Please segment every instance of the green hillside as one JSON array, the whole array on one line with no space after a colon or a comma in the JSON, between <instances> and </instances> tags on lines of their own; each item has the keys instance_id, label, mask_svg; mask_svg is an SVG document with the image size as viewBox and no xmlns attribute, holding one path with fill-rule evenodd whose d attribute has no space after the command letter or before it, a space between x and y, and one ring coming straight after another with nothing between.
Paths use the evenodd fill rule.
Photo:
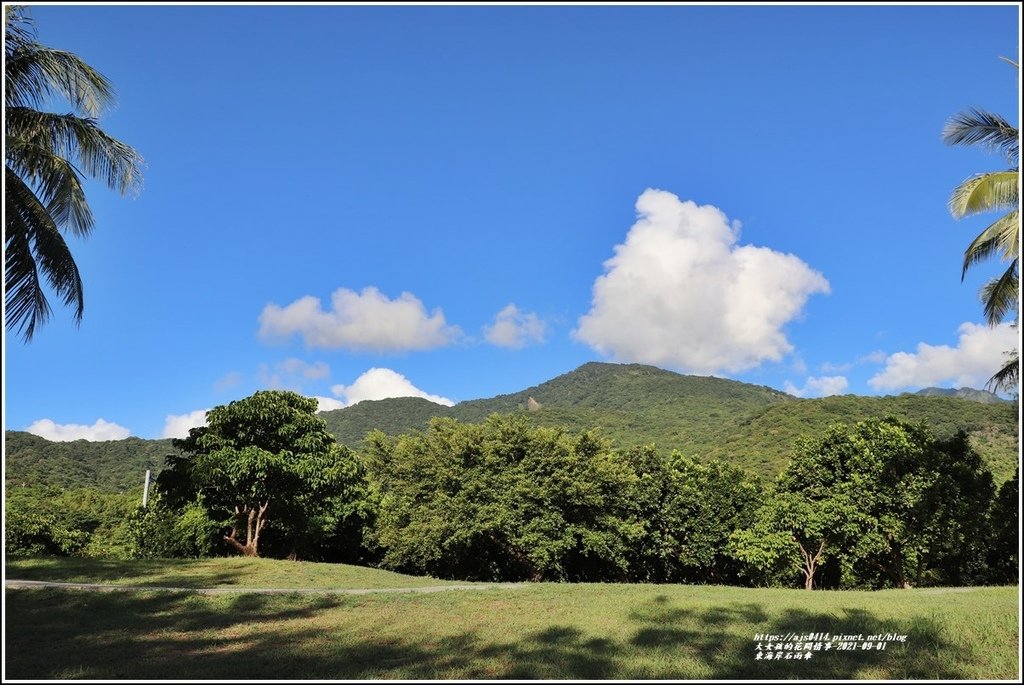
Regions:
<instances>
[{"instance_id":1,"label":"green hillside","mask_svg":"<svg viewBox=\"0 0 1024 685\"><path fill-rule=\"evenodd\" d=\"M154 475L163 467L165 455L174 452L170 440L146 440L133 437L122 440L94 442L83 440L67 442L53 442L27 432L5 431L5 461L4 468L5 484L9 487L42 485L66 488L88 487L111 493L131 491L137 489L141 492L146 469L152 470Z\"/></svg>"},{"instance_id":2,"label":"green hillside","mask_svg":"<svg viewBox=\"0 0 1024 685\"><path fill-rule=\"evenodd\" d=\"M599 428L619 447L651 442L664 451L679 450L689 455L713 457L728 461L768 478L773 477L783 469L798 437L820 434L830 423L852 423L873 416L893 415L914 422L926 421L937 436L946 437L961 427L971 432L974 446L990 465L998 483L1009 478L1017 461L1018 439L1016 403L1006 402L988 404L961 397L908 394L884 397L844 396L802 400L773 389L712 377L687 376L639 364L587 363L576 370L520 392L461 403L449 408L414 397L363 403L321 414L338 440L358 450L367 431L377 427L391 435L425 429L431 416L449 416L464 421L479 421L492 413L521 412L535 425L563 426L573 431Z\"/></svg>"},{"instance_id":3,"label":"green hillside","mask_svg":"<svg viewBox=\"0 0 1024 685\"><path fill-rule=\"evenodd\" d=\"M874 416L895 416L915 423L925 421L937 437L948 437L961 428L970 432L972 445L986 461L999 484L1011 477L1018 458L1018 428L1016 403L987 404L953 397L905 395L898 396L868 397L850 395L798 400L770 407L732 430L728 438L707 452L708 456L729 460L751 471L765 475L774 475L784 468L796 439L803 435L819 435L830 423L852 423Z\"/></svg>"},{"instance_id":4,"label":"green hillside","mask_svg":"<svg viewBox=\"0 0 1024 685\"><path fill-rule=\"evenodd\" d=\"M449 416L465 422L481 421L492 413L525 412L535 425L565 426L573 430L600 428L620 446L651 442L670 449L696 445L702 450L722 439L739 423L775 403L794 401L793 397L773 389L712 377L687 376L639 364L588 363L571 372L518 392L485 399L465 401L450 408L414 398L363 402L348 408L321 413L331 431L340 442L357 449L368 430L376 427L392 435L425 428L431 416ZM536 404L529 408L531 397Z\"/></svg>"},{"instance_id":5,"label":"green hillside","mask_svg":"<svg viewBox=\"0 0 1024 685\"><path fill-rule=\"evenodd\" d=\"M915 395L930 396L934 396L955 397L988 404L1007 403L1008 401L989 391L970 388L944 388L930 387L918 391Z\"/></svg>"},{"instance_id":6,"label":"green hillside","mask_svg":"<svg viewBox=\"0 0 1024 685\"><path fill-rule=\"evenodd\" d=\"M451 408L431 402L423 398L406 397L380 400L365 400L344 409L322 412L318 415L324 419L329 430L339 442L355 449L360 446L365 435L371 430L378 429L390 435L397 435L426 428L430 419L437 416L452 416Z\"/></svg>"},{"instance_id":7,"label":"green hillside","mask_svg":"<svg viewBox=\"0 0 1024 685\"><path fill-rule=\"evenodd\" d=\"M913 422L927 422L937 436L946 437L961 427L971 432L973 444L990 466L998 483L1011 477L1018 458L1017 404L1012 402L984 403L947 395L906 394L886 397L844 396L801 400L771 388L711 377L687 376L639 364L587 363L576 370L520 392L464 402L449 408L420 398L399 398L362 402L347 408L321 413L333 436L358 451L368 431L378 428L391 436L426 428L431 417L446 416L471 423L494 413L522 412L533 425L564 427L574 432L598 427L619 448L652 443L663 451L679 450L688 455L719 458L771 479L785 467L798 437L818 435L831 423L851 423L873 416L894 415ZM144 440L52 442L28 433L6 431L5 479L7 484L54 485L62 487L93 487L111 493L140 487L145 469L160 470L165 455L174 451L169 440Z\"/></svg>"}]
</instances>

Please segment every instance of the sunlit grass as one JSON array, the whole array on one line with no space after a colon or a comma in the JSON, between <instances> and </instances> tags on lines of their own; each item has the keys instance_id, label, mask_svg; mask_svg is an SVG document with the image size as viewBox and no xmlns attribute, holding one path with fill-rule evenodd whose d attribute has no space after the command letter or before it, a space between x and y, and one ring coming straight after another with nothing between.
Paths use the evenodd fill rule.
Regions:
<instances>
[{"instance_id":1,"label":"sunlit grass","mask_svg":"<svg viewBox=\"0 0 1024 685\"><path fill-rule=\"evenodd\" d=\"M525 679L1017 679L1018 663L1017 587L867 592L813 592L704 586L553 583L435 594L315 595L259 595L236 593L212 596L182 593L96 593L68 590L6 590L6 677L17 679ZM270 587L277 579L286 587L331 589L342 583L364 583L364 587L435 585L440 582L344 566L234 559L140 565L133 578L131 561L90 574L84 562L15 562L8 565L8 578L32 572L39 578L107 583L114 574L123 584L167 584L169 578L192 578L195 587L230 576L235 587ZM890 643L885 651L819 652L809 661L756 661L756 633L870 634L890 632L908 635L906 644ZM309 568L288 571L283 565Z\"/></svg>"}]
</instances>

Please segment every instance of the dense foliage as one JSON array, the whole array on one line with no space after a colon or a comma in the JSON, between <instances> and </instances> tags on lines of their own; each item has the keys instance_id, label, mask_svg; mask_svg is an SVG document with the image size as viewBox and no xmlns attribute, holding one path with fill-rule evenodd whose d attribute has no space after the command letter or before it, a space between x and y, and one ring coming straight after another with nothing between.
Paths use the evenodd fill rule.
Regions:
<instances>
[{"instance_id":1,"label":"dense foliage","mask_svg":"<svg viewBox=\"0 0 1024 685\"><path fill-rule=\"evenodd\" d=\"M58 487L8 487L5 494L5 554L16 556L35 556L42 555L129 558L135 557L134 540L131 529L131 518L139 502L134 496L105 493L89 488L76 488L64 490Z\"/></svg>"},{"instance_id":2,"label":"dense foliage","mask_svg":"<svg viewBox=\"0 0 1024 685\"><path fill-rule=\"evenodd\" d=\"M681 375L646 365L589 363L572 372L514 394L464 402L448 408L419 398L399 398L359 404L321 414L338 441L360 451L366 434L375 428L393 436L426 429L431 417L449 417L465 422L479 422L491 413L520 413L532 426L563 427L576 433L599 427L617 450L651 442L664 452L676 451L699 458L714 457L771 480L785 468L800 437L821 434L831 423L853 423L877 416L895 416L912 423L927 422L938 437L950 437L961 429L969 431L974 448L981 454L999 483L1009 479L1018 460L1017 407L1013 402L979 403L953 397L908 395L880 397L842 396L800 400L771 389L724 379ZM539 410L526 409L530 397L540 404Z\"/></svg>"},{"instance_id":3,"label":"dense foliage","mask_svg":"<svg viewBox=\"0 0 1024 685\"><path fill-rule=\"evenodd\" d=\"M141 482L125 494L12 483L8 468L7 553L120 557L198 557L237 553L366 564L452 579L710 583L837 588L871 588L1016 582L1017 574L1018 475L998 485L977 445L1011 439L1012 403L986 405L941 397L791 399L766 405L743 426L748 433L697 453L671 450L640 440L624 445L608 436L600 407L562 408L543 404L474 422L435 417L424 430L395 435L372 431L358 453L335 442L311 399L285 392L263 392L211 411L209 425L160 450L171 452L146 509L140 508ZM14 432L8 464L34 463L45 474L44 452L54 448L58 465L81 464L75 475L118 465L117 459L92 465L88 452L96 443L53 443ZM794 445L766 485L738 464L754 462L760 447L775 441ZM571 416L592 418L601 430L537 424ZM632 430L641 435L640 415L664 398L635 402ZM886 420L870 417L871 410L885 406L905 409ZM589 366L590 376L608 381L614 364ZM933 423L909 422L904 417L923 407ZM410 398L382 403L436 406ZM706 384L710 388L743 390L743 385ZM706 398L705 412L716 412L714 400ZM846 420L867 413L866 421Z\"/></svg>"},{"instance_id":4,"label":"dense foliage","mask_svg":"<svg viewBox=\"0 0 1024 685\"><path fill-rule=\"evenodd\" d=\"M738 470L716 462L706 466L681 456L661 457L650 447L636 448L623 455L612 452L609 441L592 432L571 434L559 429L530 427L524 417L493 415L480 424L465 424L449 419L434 419L427 432L391 439L379 432L369 437L369 471L378 510L371 541L383 550L382 565L395 570L451 578L490 580L651 581L729 579L732 565L724 557L724 544L757 495Z\"/></svg>"},{"instance_id":5,"label":"dense foliage","mask_svg":"<svg viewBox=\"0 0 1024 685\"><path fill-rule=\"evenodd\" d=\"M732 549L736 557L746 562L757 579L766 582L784 582L798 570L807 589L817 586L844 587L908 587L921 584L954 585L1009 581L1014 577L990 573L985 564L986 555L998 546L1007 555L1007 540L999 539L989 517L995 491L991 476L962 433L947 440L937 440L924 428L890 418L830 427L821 438L802 441L799 450L755 514L753 526L733 534Z\"/></svg>"},{"instance_id":6,"label":"dense foliage","mask_svg":"<svg viewBox=\"0 0 1024 685\"><path fill-rule=\"evenodd\" d=\"M146 440L134 437L115 441L87 441L53 442L27 432L5 431L5 456L4 471L5 483L8 489L25 486L52 486L64 489L86 487L109 493L135 493L141 501L146 469L156 474L162 466L166 456L174 451L170 440Z\"/></svg>"},{"instance_id":7,"label":"dense foliage","mask_svg":"<svg viewBox=\"0 0 1024 685\"><path fill-rule=\"evenodd\" d=\"M337 444L316 413L317 401L288 391L259 391L250 397L211 409L207 415L208 426L190 429L188 438L173 441L183 455L168 457L168 466L157 479L158 490L171 509L200 508L226 529L222 539L237 552L247 556L259 556L262 542L293 557L313 555L323 539L332 535L356 509L352 507L360 478L359 465L351 451Z\"/></svg>"}]
</instances>

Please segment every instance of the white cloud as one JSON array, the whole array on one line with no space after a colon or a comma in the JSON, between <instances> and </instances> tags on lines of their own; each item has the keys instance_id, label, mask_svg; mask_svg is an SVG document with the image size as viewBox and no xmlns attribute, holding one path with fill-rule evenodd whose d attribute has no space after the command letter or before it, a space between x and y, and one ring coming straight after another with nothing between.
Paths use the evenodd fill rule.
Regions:
<instances>
[{"instance_id":1,"label":"white cloud","mask_svg":"<svg viewBox=\"0 0 1024 685\"><path fill-rule=\"evenodd\" d=\"M784 392L799 397L822 397L841 394L848 388L847 378L843 376L824 376L822 377L807 377L803 388L798 388L788 380L784 386Z\"/></svg>"},{"instance_id":2,"label":"white cloud","mask_svg":"<svg viewBox=\"0 0 1024 685\"><path fill-rule=\"evenodd\" d=\"M781 328L799 315L809 295L830 292L827 280L797 257L756 246L738 244L739 223L730 224L725 214L714 206L683 202L670 192L648 189L636 200L638 218L623 243L614 247L615 255L604 263L605 273L594 282L591 310L581 318L573 336L620 361L651 363L699 373L734 372L752 368L766 360L777 361L793 350Z\"/></svg>"},{"instance_id":3,"label":"white cloud","mask_svg":"<svg viewBox=\"0 0 1024 685\"><path fill-rule=\"evenodd\" d=\"M869 385L878 390L888 390L925 387L950 384L956 387L983 387L991 376L1005 363L1005 352L1018 348L1018 332L1008 323L993 327L967 322L959 325L957 346L918 344L916 353L898 352L889 356L884 369L869 380Z\"/></svg>"},{"instance_id":4,"label":"white cloud","mask_svg":"<svg viewBox=\"0 0 1024 685\"><path fill-rule=\"evenodd\" d=\"M259 375L261 382L271 389L288 389L300 391L307 381L324 379L330 376L330 367L324 361L311 363L295 358L288 358L271 366L264 364L260 364Z\"/></svg>"},{"instance_id":5,"label":"white cloud","mask_svg":"<svg viewBox=\"0 0 1024 685\"><path fill-rule=\"evenodd\" d=\"M545 337L546 325L534 312L522 312L515 304L510 303L497 314L493 325L484 326L485 339L492 344L501 347L520 349L531 343L542 343Z\"/></svg>"},{"instance_id":6,"label":"white cloud","mask_svg":"<svg viewBox=\"0 0 1024 685\"><path fill-rule=\"evenodd\" d=\"M168 415L165 420L165 424L160 438L186 438L190 429L196 427L207 426L207 409L200 409L181 415Z\"/></svg>"},{"instance_id":7,"label":"white cloud","mask_svg":"<svg viewBox=\"0 0 1024 685\"><path fill-rule=\"evenodd\" d=\"M318 407L317 411L320 412L330 411L343 408L347 405L337 399L320 396L313 396L318 402Z\"/></svg>"},{"instance_id":8,"label":"white cloud","mask_svg":"<svg viewBox=\"0 0 1024 685\"><path fill-rule=\"evenodd\" d=\"M100 418L92 425L70 424L58 424L49 419L40 419L31 424L26 431L52 441L61 442L82 439L90 441L99 441L120 440L130 437L131 433L129 429Z\"/></svg>"},{"instance_id":9,"label":"white cloud","mask_svg":"<svg viewBox=\"0 0 1024 685\"><path fill-rule=\"evenodd\" d=\"M447 345L455 341L462 333L457 327L447 325L442 311L438 308L428 314L422 302L410 293L404 292L393 301L373 287L366 287L360 293L341 287L332 294L330 311L322 310L319 297L305 296L284 307L269 303L260 314L260 338L269 339L301 334L307 346L358 351L390 352L429 349Z\"/></svg>"},{"instance_id":10,"label":"white cloud","mask_svg":"<svg viewBox=\"0 0 1024 685\"><path fill-rule=\"evenodd\" d=\"M402 375L390 369L384 368L371 368L360 376L350 385L338 385L332 386L331 391L345 402L345 406L350 406L364 400L375 400L398 397L419 397L446 406L453 406L454 402L444 397L429 394L417 388L407 379Z\"/></svg>"}]
</instances>

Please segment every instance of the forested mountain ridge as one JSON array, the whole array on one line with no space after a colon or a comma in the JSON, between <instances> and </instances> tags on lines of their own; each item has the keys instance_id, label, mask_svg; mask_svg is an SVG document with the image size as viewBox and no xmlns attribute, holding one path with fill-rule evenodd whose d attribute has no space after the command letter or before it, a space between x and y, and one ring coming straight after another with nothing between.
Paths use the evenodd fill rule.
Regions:
<instances>
[{"instance_id":1,"label":"forested mountain ridge","mask_svg":"<svg viewBox=\"0 0 1024 685\"><path fill-rule=\"evenodd\" d=\"M646 365L591 362L546 382L521 391L492 398L466 401L449 408L418 398L401 398L361 403L347 408L321 413L337 440L359 450L366 433L376 427L391 435L425 429L432 416L447 416L463 421L480 421L491 413L523 412L533 425L562 426L574 431L598 428L619 447L653 443L662 451L678 450L690 456L719 458L771 479L784 468L799 437L818 435L833 423L854 423L872 416L894 416L913 422L926 422L938 437L948 437L961 428L972 432L972 443L989 464L998 483L1011 477L1017 460L1018 438L1016 402L980 403L974 397L907 393L897 396L871 397L851 395L802 400L774 389L720 378L683 375Z\"/></svg>"},{"instance_id":2,"label":"forested mountain ridge","mask_svg":"<svg viewBox=\"0 0 1024 685\"><path fill-rule=\"evenodd\" d=\"M913 394L924 396L935 396L954 397L989 404L1008 403L1011 401L1002 398L994 393L984 390L980 390L966 387L962 388L948 388L928 387Z\"/></svg>"},{"instance_id":3,"label":"forested mountain ridge","mask_svg":"<svg viewBox=\"0 0 1024 685\"><path fill-rule=\"evenodd\" d=\"M600 428L621 447L649 443L672 449L691 443L703 446L725 437L736 423L751 417L772 404L796 400L791 396L773 389L720 378L683 375L646 365L591 362L548 381L517 392L484 399L464 401L452 407L444 407L419 398L401 398L361 403L347 408L321 413L338 441L358 449L368 429L378 428L391 435L425 429L431 416L445 416L466 422L478 422L493 413L526 412L535 425L565 426L573 430Z\"/></svg>"},{"instance_id":4,"label":"forested mountain ridge","mask_svg":"<svg viewBox=\"0 0 1024 685\"><path fill-rule=\"evenodd\" d=\"M111 441L86 441L54 442L27 432L5 430L4 465L5 483L7 487L35 486L54 486L65 489L70 488L88 487L111 493L117 492L142 491L146 469L151 470L154 476L163 468L165 455L176 453L170 439L148 440L135 437Z\"/></svg>"},{"instance_id":5,"label":"forested mountain ridge","mask_svg":"<svg viewBox=\"0 0 1024 685\"><path fill-rule=\"evenodd\" d=\"M677 450L689 456L719 458L769 479L785 468L799 437L820 435L830 423L852 423L873 416L895 416L913 422L926 422L936 436L945 437L962 428L971 432L971 442L991 468L998 483L1010 478L1017 462L1019 438L1016 402L986 404L955 396L920 394L878 397L848 395L803 400L771 388L711 377L687 376L645 365L592 362L538 385L514 393L462 402L450 408L419 398L397 398L362 402L343 409L320 413L337 441L359 450L368 431L378 428L391 436L425 429L432 417L450 417L465 422L479 422L492 413L523 413L532 425L564 427L573 432L597 428L619 448L652 443L661 451ZM55 443L27 433L6 431L5 482L9 485L56 485L62 487L93 487L113 493L140 487L145 469L160 470L166 455L175 452L169 440L128 439L119 441Z\"/></svg>"}]
</instances>

